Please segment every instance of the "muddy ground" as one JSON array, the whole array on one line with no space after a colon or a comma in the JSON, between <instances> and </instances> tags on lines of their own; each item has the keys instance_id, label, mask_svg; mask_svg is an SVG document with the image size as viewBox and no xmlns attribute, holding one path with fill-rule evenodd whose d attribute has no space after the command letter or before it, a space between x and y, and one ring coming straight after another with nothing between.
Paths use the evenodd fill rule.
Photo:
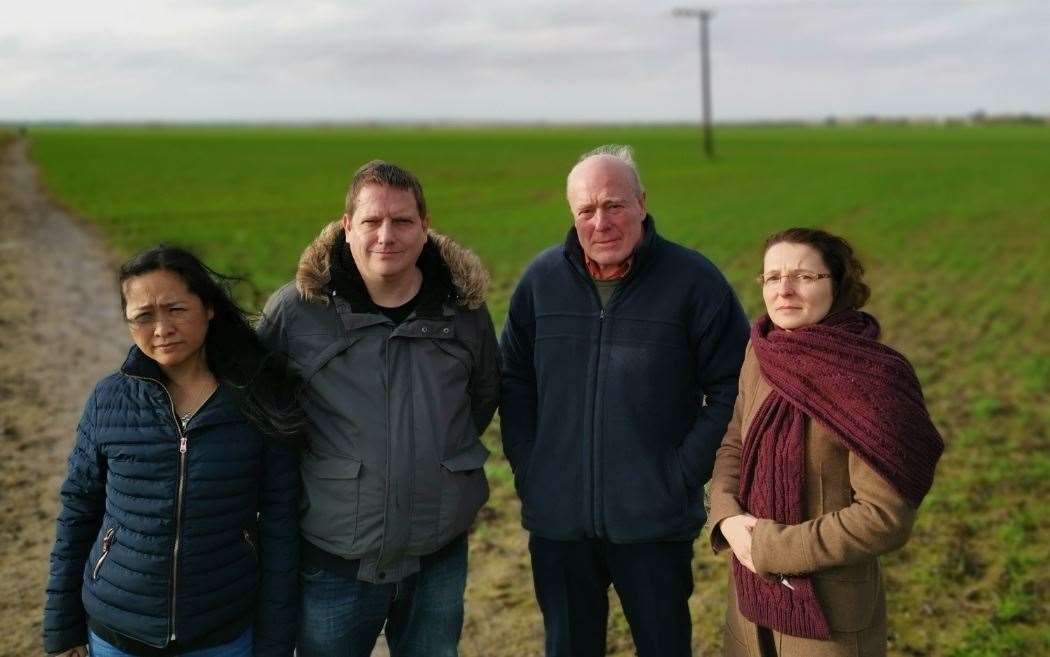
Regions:
<instances>
[{"instance_id":1,"label":"muddy ground","mask_svg":"<svg viewBox=\"0 0 1050 657\"><path fill-rule=\"evenodd\" d=\"M92 231L44 196L35 171L28 161L26 143L16 140L0 144L0 438L4 449L0 464L0 629L0 656L42 655L40 636L41 614L57 505L57 494L81 406L97 378L119 366L130 340L119 314L112 257Z\"/></svg>"}]
</instances>

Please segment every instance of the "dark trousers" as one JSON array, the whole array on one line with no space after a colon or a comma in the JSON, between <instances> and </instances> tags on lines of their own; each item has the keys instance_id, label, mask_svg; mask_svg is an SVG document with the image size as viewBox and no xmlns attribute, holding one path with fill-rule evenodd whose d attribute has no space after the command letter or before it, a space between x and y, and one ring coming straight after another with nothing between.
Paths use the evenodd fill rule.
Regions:
<instances>
[{"instance_id":1,"label":"dark trousers","mask_svg":"<svg viewBox=\"0 0 1050 657\"><path fill-rule=\"evenodd\" d=\"M620 599L639 657L686 657L691 655L691 622L688 601L693 589L691 565L692 541L682 541L632 544L614 544L603 540L553 541L532 535L529 542L535 589L544 620L546 657L600 657L605 655L608 612L608 587L612 583Z\"/></svg>"}]
</instances>

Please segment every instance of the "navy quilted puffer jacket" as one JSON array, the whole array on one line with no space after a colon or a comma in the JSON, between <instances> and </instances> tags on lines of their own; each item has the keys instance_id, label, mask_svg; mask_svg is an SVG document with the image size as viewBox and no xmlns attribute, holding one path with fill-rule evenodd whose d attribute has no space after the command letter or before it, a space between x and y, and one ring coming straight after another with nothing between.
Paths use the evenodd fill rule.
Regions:
<instances>
[{"instance_id":1,"label":"navy quilted puffer jacket","mask_svg":"<svg viewBox=\"0 0 1050 657\"><path fill-rule=\"evenodd\" d=\"M231 391L223 384L181 431L156 363L133 347L121 371L100 380L85 406L62 490L56 540L52 553L43 628L45 650L56 653L86 643L87 621L149 646L188 645L254 625L254 655L292 655L298 611L298 467L294 451L269 441L238 411Z\"/></svg>"}]
</instances>

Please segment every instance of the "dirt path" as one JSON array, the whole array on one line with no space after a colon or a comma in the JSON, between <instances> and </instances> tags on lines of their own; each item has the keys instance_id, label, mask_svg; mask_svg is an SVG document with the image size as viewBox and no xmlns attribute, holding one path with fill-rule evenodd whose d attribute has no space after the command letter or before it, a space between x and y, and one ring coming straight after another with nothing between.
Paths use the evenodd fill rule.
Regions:
<instances>
[{"instance_id":1,"label":"dirt path","mask_svg":"<svg viewBox=\"0 0 1050 657\"><path fill-rule=\"evenodd\" d=\"M42 193L35 170L28 161L26 142L17 140L0 144L0 439L3 447L0 474L0 656L42 655L40 636L41 614L57 505L57 494L81 406L97 378L119 366L130 340L119 316L111 256L98 239Z\"/></svg>"}]
</instances>

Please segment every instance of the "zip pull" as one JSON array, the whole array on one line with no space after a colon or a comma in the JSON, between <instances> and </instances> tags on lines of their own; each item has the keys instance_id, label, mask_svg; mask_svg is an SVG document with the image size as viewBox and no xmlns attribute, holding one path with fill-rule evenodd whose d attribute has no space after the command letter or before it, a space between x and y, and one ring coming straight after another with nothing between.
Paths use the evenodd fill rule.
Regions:
<instances>
[{"instance_id":1,"label":"zip pull","mask_svg":"<svg viewBox=\"0 0 1050 657\"><path fill-rule=\"evenodd\" d=\"M107 531L103 538L101 553L92 571L92 580L97 581L100 569L103 563L106 559L112 546L112 543L115 532L115 528L110 527Z\"/></svg>"},{"instance_id":2,"label":"zip pull","mask_svg":"<svg viewBox=\"0 0 1050 657\"><path fill-rule=\"evenodd\" d=\"M180 438L180 445L179 450L181 454L187 454L188 444L187 438L184 436Z\"/></svg>"},{"instance_id":3,"label":"zip pull","mask_svg":"<svg viewBox=\"0 0 1050 657\"><path fill-rule=\"evenodd\" d=\"M606 315L606 311L605 308L601 308L599 319L603 321Z\"/></svg>"}]
</instances>

